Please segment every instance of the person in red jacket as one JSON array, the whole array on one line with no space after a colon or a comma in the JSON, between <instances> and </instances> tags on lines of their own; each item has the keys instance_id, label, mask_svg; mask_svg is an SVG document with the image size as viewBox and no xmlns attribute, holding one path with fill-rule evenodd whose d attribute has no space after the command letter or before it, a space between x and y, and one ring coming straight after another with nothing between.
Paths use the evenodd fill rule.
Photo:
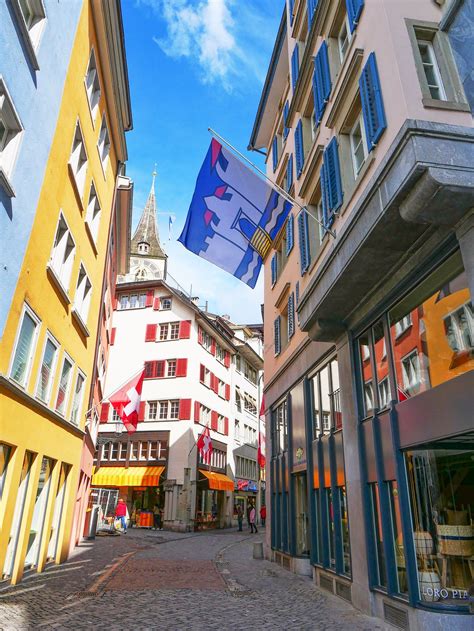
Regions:
<instances>
[{"instance_id":1,"label":"person in red jacket","mask_svg":"<svg viewBox=\"0 0 474 631\"><path fill-rule=\"evenodd\" d=\"M260 514L261 522L262 527L265 527L266 515L266 507L267 506L263 505L260 510Z\"/></svg>"},{"instance_id":2,"label":"person in red jacket","mask_svg":"<svg viewBox=\"0 0 474 631\"><path fill-rule=\"evenodd\" d=\"M121 525L125 535L127 531L127 523L126 518L127 512L127 508L126 504L122 498L120 498L116 507L115 515L118 520L119 518Z\"/></svg>"}]
</instances>

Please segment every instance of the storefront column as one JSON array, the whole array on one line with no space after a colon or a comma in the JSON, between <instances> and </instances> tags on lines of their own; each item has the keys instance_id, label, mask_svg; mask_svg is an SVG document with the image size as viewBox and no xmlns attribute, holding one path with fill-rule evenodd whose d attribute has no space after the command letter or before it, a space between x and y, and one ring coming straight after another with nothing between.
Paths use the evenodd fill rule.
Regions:
<instances>
[{"instance_id":1,"label":"storefront column","mask_svg":"<svg viewBox=\"0 0 474 631\"><path fill-rule=\"evenodd\" d=\"M16 447L9 461L6 475L5 484L3 491L0 516L0 578L3 573L4 566L16 503L17 496L25 454L25 449L20 447Z\"/></svg>"},{"instance_id":2,"label":"storefront column","mask_svg":"<svg viewBox=\"0 0 474 631\"><path fill-rule=\"evenodd\" d=\"M474 209L460 222L456 228L456 235L459 242L462 257L467 277L471 297L474 297Z\"/></svg>"},{"instance_id":3,"label":"storefront column","mask_svg":"<svg viewBox=\"0 0 474 631\"><path fill-rule=\"evenodd\" d=\"M362 481L361 476L362 464L358 447L359 443L358 418L356 398L352 360L351 345L348 334L337 342L337 352L341 397L341 404L344 444L344 454L350 539L352 579L352 602L355 607L366 612L371 613L371 600L368 581L367 546L365 534L365 522Z\"/></svg>"}]
</instances>

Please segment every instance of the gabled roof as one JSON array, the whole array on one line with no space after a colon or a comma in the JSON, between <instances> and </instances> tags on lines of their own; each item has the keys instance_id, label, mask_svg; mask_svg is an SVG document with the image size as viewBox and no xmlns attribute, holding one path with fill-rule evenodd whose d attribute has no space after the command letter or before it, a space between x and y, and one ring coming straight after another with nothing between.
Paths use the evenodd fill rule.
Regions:
<instances>
[{"instance_id":1,"label":"gabled roof","mask_svg":"<svg viewBox=\"0 0 474 631\"><path fill-rule=\"evenodd\" d=\"M143 212L131 242L131 255L136 256L144 256L147 258L160 258L165 259L167 256L161 246L159 239L158 225L156 219L156 208L155 191L154 186L156 173L154 171L150 192ZM139 252L138 246L141 242L148 244L149 248L147 253Z\"/></svg>"}]
</instances>

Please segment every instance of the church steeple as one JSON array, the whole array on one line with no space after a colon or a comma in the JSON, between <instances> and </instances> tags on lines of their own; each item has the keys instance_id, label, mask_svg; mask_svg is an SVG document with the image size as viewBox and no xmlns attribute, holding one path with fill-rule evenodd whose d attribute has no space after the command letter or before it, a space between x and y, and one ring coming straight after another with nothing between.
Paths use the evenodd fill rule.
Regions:
<instances>
[{"instance_id":1,"label":"church steeple","mask_svg":"<svg viewBox=\"0 0 474 631\"><path fill-rule=\"evenodd\" d=\"M160 244L156 213L155 186L156 166L152 176L152 182L150 192L142 214L137 227L131 241L130 260L130 270L135 276L136 280L140 281L155 278L166 278L167 260L167 256Z\"/></svg>"},{"instance_id":2,"label":"church steeple","mask_svg":"<svg viewBox=\"0 0 474 631\"><path fill-rule=\"evenodd\" d=\"M147 258L159 258L163 259L167 257L160 244L158 228L156 217L155 182L156 172L155 170L152 175L152 183L149 195L143 212L131 242L131 256L143 256Z\"/></svg>"}]
</instances>

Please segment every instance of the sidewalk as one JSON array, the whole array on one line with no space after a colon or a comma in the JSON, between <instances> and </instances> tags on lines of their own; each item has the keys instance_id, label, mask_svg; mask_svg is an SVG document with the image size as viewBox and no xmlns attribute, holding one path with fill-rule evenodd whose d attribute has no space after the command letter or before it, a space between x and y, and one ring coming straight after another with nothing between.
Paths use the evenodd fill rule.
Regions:
<instances>
[{"instance_id":1,"label":"sidewalk","mask_svg":"<svg viewBox=\"0 0 474 631\"><path fill-rule=\"evenodd\" d=\"M99 538L81 545L66 564L50 567L42 574L29 573L20 585L13 587L0 584L0 628L5 630L28 629L164 629L168 631L203 630L285 629L291 627L299 630L332 629L357 631L389 628L383 623L359 614L347 603L314 587L309 579L296 576L272 563L252 558L253 543L262 539L261 534L255 535L246 532L222 531L182 534L178 533L132 530L125 536Z\"/></svg>"}]
</instances>

